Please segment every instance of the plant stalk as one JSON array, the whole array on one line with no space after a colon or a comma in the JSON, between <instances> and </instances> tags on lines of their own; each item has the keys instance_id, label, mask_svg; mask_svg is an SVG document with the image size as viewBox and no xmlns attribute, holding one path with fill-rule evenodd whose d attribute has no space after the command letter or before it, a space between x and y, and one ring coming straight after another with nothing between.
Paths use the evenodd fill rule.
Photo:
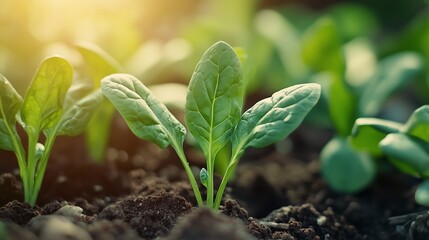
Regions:
<instances>
[{"instance_id":1,"label":"plant stalk","mask_svg":"<svg viewBox=\"0 0 429 240\"><path fill-rule=\"evenodd\" d=\"M183 148L179 147L174 144L172 144L172 146L175 150L181 161L187 175L195 196L197 203L199 207L203 207L204 205L200 191L194 175L191 169L184 153Z\"/></svg>"}]
</instances>

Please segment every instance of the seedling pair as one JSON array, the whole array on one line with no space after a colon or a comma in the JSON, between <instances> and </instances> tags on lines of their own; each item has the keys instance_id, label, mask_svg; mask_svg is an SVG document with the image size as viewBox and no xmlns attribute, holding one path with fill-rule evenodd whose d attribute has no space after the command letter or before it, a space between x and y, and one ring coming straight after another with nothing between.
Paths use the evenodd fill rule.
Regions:
<instances>
[{"instance_id":1,"label":"seedling pair","mask_svg":"<svg viewBox=\"0 0 429 240\"><path fill-rule=\"evenodd\" d=\"M103 93L113 104L123 117L134 134L144 140L150 141L162 148L171 145L178 155L186 172L194 192L198 205L218 209L227 183L231 176L235 167L246 148L251 147L263 147L285 138L298 127L308 112L314 107L320 96L320 86L314 83L297 85L276 92L269 98L261 100L243 114L241 114L243 103L244 87L241 64L234 50L224 42L218 42L206 51L197 65L188 87L185 110L185 122L189 130L202 150L206 161L206 167L201 170L200 174L201 182L207 189L207 197L204 203L196 181L184 152L183 144L187 130L168 110L141 81L131 75L125 74L115 74L105 77L101 82L101 88ZM231 144L231 149L228 166L215 196L214 175L214 167L217 154L226 144Z\"/></svg>"},{"instance_id":2,"label":"seedling pair","mask_svg":"<svg viewBox=\"0 0 429 240\"><path fill-rule=\"evenodd\" d=\"M103 98L100 89L84 97L79 90L74 91L67 95L68 90L72 84L73 68L65 59L58 57L52 57L43 61L29 87L24 99L20 96L5 77L0 74L0 148L6 150L15 152L18 161L20 173L23 185L25 202L33 206L36 202L53 144L58 135L77 135L83 131L93 112ZM20 124L28 137L26 150L16 127L16 121ZM42 133L46 141L40 143Z\"/></svg>"}]
</instances>

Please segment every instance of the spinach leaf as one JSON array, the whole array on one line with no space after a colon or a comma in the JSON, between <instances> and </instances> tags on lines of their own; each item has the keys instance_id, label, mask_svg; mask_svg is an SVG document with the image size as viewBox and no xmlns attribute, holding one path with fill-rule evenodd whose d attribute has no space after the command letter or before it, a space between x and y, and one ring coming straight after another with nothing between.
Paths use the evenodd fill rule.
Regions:
<instances>
[{"instance_id":1,"label":"spinach leaf","mask_svg":"<svg viewBox=\"0 0 429 240\"><path fill-rule=\"evenodd\" d=\"M20 109L23 101L21 97L12 86L8 80L4 76L0 74L0 136L0 148L6 150L13 151L14 149L13 143L11 138L11 134L15 133L16 116Z\"/></svg>"},{"instance_id":2,"label":"spinach leaf","mask_svg":"<svg viewBox=\"0 0 429 240\"><path fill-rule=\"evenodd\" d=\"M263 147L278 141L286 137L300 125L306 115L315 105L318 101L320 96L320 85L312 83L293 86L274 93L271 97L261 100L243 114L232 136L232 151L238 155L248 147Z\"/></svg>"},{"instance_id":3,"label":"spinach leaf","mask_svg":"<svg viewBox=\"0 0 429 240\"><path fill-rule=\"evenodd\" d=\"M94 159L100 161L103 159L108 141L111 124L115 109L109 101L102 101L101 105L96 110L92 118L88 124L85 134L86 142L90 156ZM88 76L92 82L93 88L95 90L99 88L101 79L111 74L122 72L122 67L107 53L102 49L96 45L88 43L81 43L76 46L84 61L83 69L84 75Z\"/></svg>"},{"instance_id":4,"label":"spinach leaf","mask_svg":"<svg viewBox=\"0 0 429 240\"><path fill-rule=\"evenodd\" d=\"M330 116L338 134L344 137L348 136L352 128L356 113L357 101L355 94L351 90L345 79L345 58L342 51L340 35L334 21L328 17L324 17L316 21L316 22L305 34L302 41L303 45L302 56L305 63L314 70L319 72L326 71L330 79L329 87L327 92L328 96Z\"/></svg>"},{"instance_id":5,"label":"spinach leaf","mask_svg":"<svg viewBox=\"0 0 429 240\"><path fill-rule=\"evenodd\" d=\"M409 81L413 79L422 71L423 65L423 61L421 57L415 53L405 52L396 54L385 59L380 63L376 73L365 88L359 100L359 110L360 116L374 116L380 109L385 99L400 88L405 86Z\"/></svg>"},{"instance_id":6,"label":"spinach leaf","mask_svg":"<svg viewBox=\"0 0 429 240\"><path fill-rule=\"evenodd\" d=\"M335 137L328 142L323 149L320 155L321 163L321 171L325 179L329 184L330 187L336 191L346 193L352 193L361 190L370 184L376 175L376 166L374 160L369 155L362 152L359 152L352 148L348 142L347 139L339 137Z\"/></svg>"},{"instance_id":7,"label":"spinach leaf","mask_svg":"<svg viewBox=\"0 0 429 240\"><path fill-rule=\"evenodd\" d=\"M8 128L6 125L5 121L1 118L0 119L0 149L3 149L9 151L13 151L14 149L12 140L8 132Z\"/></svg>"},{"instance_id":8,"label":"spinach leaf","mask_svg":"<svg viewBox=\"0 0 429 240\"><path fill-rule=\"evenodd\" d=\"M371 118L360 118L355 121L351 136L349 137L351 145L356 148L360 150L365 151L371 154L378 155L383 154L379 146L380 141L388 134L398 132L402 129L402 124L395 122L381 119Z\"/></svg>"},{"instance_id":9,"label":"spinach leaf","mask_svg":"<svg viewBox=\"0 0 429 240\"><path fill-rule=\"evenodd\" d=\"M62 118L59 129L57 135L65 135L74 136L79 134L83 132L86 128L88 123L93 115L95 110L101 103L103 99L103 96L100 89L96 91L81 99L67 109Z\"/></svg>"},{"instance_id":10,"label":"spinach leaf","mask_svg":"<svg viewBox=\"0 0 429 240\"><path fill-rule=\"evenodd\" d=\"M224 42L218 42L206 51L199 62L190 81L188 91L185 110L185 120L190 131L204 152L206 159L212 164L212 160L220 149L229 141L233 128L239 120L243 101L243 85L241 65L237 56L231 46ZM212 174L209 169L209 174Z\"/></svg>"},{"instance_id":11,"label":"spinach leaf","mask_svg":"<svg viewBox=\"0 0 429 240\"><path fill-rule=\"evenodd\" d=\"M402 171L408 174L424 178L429 178L429 143L426 142L418 138L408 135L404 133L393 133L386 136L380 143L380 147L385 154L389 157L392 163Z\"/></svg>"},{"instance_id":12,"label":"spinach leaf","mask_svg":"<svg viewBox=\"0 0 429 240\"><path fill-rule=\"evenodd\" d=\"M425 105L421 107L414 111L408 120L404 125L402 131L415 137L417 137L426 141L427 142L429 142L429 105Z\"/></svg>"},{"instance_id":13,"label":"spinach leaf","mask_svg":"<svg viewBox=\"0 0 429 240\"><path fill-rule=\"evenodd\" d=\"M104 78L101 82L101 88L104 95L108 98L123 117L134 134L142 139L150 141L158 145L159 147L164 148L171 144L176 147L182 145L185 137L186 130L182 124L175 118L161 102L156 99L148 88L143 85L143 83L131 75L125 74L114 74Z\"/></svg>"},{"instance_id":14,"label":"spinach leaf","mask_svg":"<svg viewBox=\"0 0 429 240\"><path fill-rule=\"evenodd\" d=\"M58 57L51 57L44 60L40 66L27 92L20 112L22 121L24 125L23 127L30 136L38 135L41 130L51 131L61 119L63 111L63 106L67 91L71 85L73 72L72 66L65 59Z\"/></svg>"}]
</instances>

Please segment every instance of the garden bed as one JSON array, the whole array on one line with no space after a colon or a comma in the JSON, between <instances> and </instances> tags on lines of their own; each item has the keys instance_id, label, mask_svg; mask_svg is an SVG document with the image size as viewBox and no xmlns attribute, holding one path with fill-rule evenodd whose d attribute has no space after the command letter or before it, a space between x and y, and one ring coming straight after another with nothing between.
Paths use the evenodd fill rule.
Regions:
<instances>
[{"instance_id":1,"label":"garden bed","mask_svg":"<svg viewBox=\"0 0 429 240\"><path fill-rule=\"evenodd\" d=\"M234 181L230 183L219 214L203 209L196 208L196 202L191 188L175 154L168 149L160 150L157 146L140 141L127 130L121 130L113 140L105 162L100 164L88 161L85 152L77 152L76 149L84 149L82 138L59 138L48 166L37 207L33 208L22 202L22 191L13 156L6 152L1 152L4 163L0 180L0 218L6 221L6 230L13 239L152 239L159 237L163 239L379 239L406 239L387 221L390 217L424 210L414 203L414 187L417 181L400 173L380 174L374 183L367 190L355 195L337 194L330 190L320 175L318 153L329 137L329 133L320 134L316 137L307 133L315 131L303 124L287 141L261 149L252 149L246 153L239 165ZM193 165L203 166L201 153L188 146L186 152ZM284 152L291 143L293 151ZM425 239L424 236L414 235L415 239Z\"/></svg>"}]
</instances>

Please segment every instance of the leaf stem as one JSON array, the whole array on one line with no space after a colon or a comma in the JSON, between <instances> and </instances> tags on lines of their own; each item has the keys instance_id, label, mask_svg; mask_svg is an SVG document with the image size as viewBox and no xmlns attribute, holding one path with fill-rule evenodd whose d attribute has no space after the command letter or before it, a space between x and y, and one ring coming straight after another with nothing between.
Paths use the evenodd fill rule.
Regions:
<instances>
[{"instance_id":1,"label":"leaf stem","mask_svg":"<svg viewBox=\"0 0 429 240\"><path fill-rule=\"evenodd\" d=\"M172 146L175 150L181 161L187 175L192 188L198 205L199 207L203 207L204 205L200 191L194 175L192 172L192 171L187 160L182 147L180 147L174 143L172 143Z\"/></svg>"},{"instance_id":2,"label":"leaf stem","mask_svg":"<svg viewBox=\"0 0 429 240\"><path fill-rule=\"evenodd\" d=\"M207 166L208 176L207 193L206 204L208 208L212 209L213 207L214 189L214 166L213 161L212 154L209 154L207 162Z\"/></svg>"},{"instance_id":3,"label":"leaf stem","mask_svg":"<svg viewBox=\"0 0 429 240\"><path fill-rule=\"evenodd\" d=\"M238 162L238 157L236 153L233 158L231 158L230 164L229 164L223 177L220 185L217 192L213 209L216 210L218 210L223 196L224 191L229 180L232 174L234 169Z\"/></svg>"},{"instance_id":4,"label":"leaf stem","mask_svg":"<svg viewBox=\"0 0 429 240\"><path fill-rule=\"evenodd\" d=\"M39 166L35 173L35 178L34 176L35 182L32 191L30 202L31 205L34 206L37 200L38 196L43 180L45 172L49 158L53 145L54 142L56 138L56 135L54 134L51 135L47 134L46 137L45 151L44 151L39 163Z\"/></svg>"},{"instance_id":5,"label":"leaf stem","mask_svg":"<svg viewBox=\"0 0 429 240\"><path fill-rule=\"evenodd\" d=\"M34 132L28 132L29 139L28 141L28 145L27 166L28 187L28 193L27 191L28 196L25 196L25 201L31 205L32 207L35 204L31 202L34 187L35 174L36 170L37 162L35 151L36 151L36 145L38 140L37 136L39 135Z\"/></svg>"},{"instance_id":6,"label":"leaf stem","mask_svg":"<svg viewBox=\"0 0 429 240\"><path fill-rule=\"evenodd\" d=\"M15 127L10 127L9 124L5 124L6 127L13 144L15 156L17 157L19 167L20 175L22 181L24 192L24 201L28 203L28 197L30 196L29 181L27 173L27 166L25 158L25 151L22 145L21 140L17 132Z\"/></svg>"}]
</instances>

